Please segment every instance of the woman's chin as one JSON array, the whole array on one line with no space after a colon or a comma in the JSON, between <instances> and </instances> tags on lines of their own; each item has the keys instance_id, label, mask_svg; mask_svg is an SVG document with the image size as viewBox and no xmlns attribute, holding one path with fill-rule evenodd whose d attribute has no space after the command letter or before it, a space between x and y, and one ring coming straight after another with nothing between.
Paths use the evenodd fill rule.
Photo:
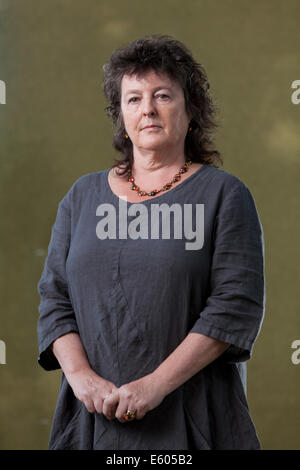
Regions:
<instances>
[{"instance_id":1,"label":"woman's chin","mask_svg":"<svg viewBox=\"0 0 300 470\"><path fill-rule=\"evenodd\" d=\"M158 151L156 150L161 150L164 148L168 147L168 143L163 139L155 138L151 138L153 139L145 139L137 145L140 149Z\"/></svg>"}]
</instances>

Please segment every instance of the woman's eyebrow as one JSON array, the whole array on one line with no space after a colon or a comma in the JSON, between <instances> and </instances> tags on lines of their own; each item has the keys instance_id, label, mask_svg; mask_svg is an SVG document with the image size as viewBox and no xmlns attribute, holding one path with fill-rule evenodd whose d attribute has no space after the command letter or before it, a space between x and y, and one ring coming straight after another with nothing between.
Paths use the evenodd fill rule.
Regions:
<instances>
[{"instance_id":1,"label":"woman's eyebrow","mask_svg":"<svg viewBox=\"0 0 300 470\"><path fill-rule=\"evenodd\" d=\"M171 91L171 88L166 86L159 86L157 87L156 87L151 91L155 92L161 89L163 89ZM125 97L126 96L132 93L141 93L142 91L143 90L139 90L133 89L134 90L129 90L125 93Z\"/></svg>"}]
</instances>

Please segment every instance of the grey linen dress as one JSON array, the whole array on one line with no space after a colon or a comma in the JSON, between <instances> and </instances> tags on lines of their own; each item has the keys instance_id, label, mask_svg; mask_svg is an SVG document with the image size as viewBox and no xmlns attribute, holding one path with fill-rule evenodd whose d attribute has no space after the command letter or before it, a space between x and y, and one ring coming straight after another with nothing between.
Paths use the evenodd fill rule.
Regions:
<instances>
[{"instance_id":1,"label":"grey linen dress","mask_svg":"<svg viewBox=\"0 0 300 470\"><path fill-rule=\"evenodd\" d=\"M141 203L149 218L148 228L136 225L136 232L130 224L138 221L141 211L134 212L136 205L120 198L112 192L108 182L109 169L84 175L77 179L59 204L43 272L37 288L41 298L38 323L39 363L45 370L60 369L59 364L50 348L51 343L62 335L72 331L78 332L93 370L119 387L151 373L191 333L203 334L230 343L230 347L219 357L167 396L158 407L145 414L144 419L121 423L116 419L110 421L102 414L88 412L83 404L76 398L63 373L49 440L49 449L149 450L262 449L250 414L246 396L246 361L251 358L254 344L261 327L265 312L264 235L254 199L245 183L229 172L208 165L204 165L172 189ZM159 221L160 231L158 236L151 232L151 205L170 208L170 237L166 238L168 219L166 211ZM106 239L100 235L100 226L114 210L116 215L116 237L112 225ZM204 234L201 243L188 250L186 243L192 241L183 213L189 223L192 219L193 231ZM180 224L172 211L173 203L182 213L182 237L178 236ZM127 208L128 235L124 236L124 203ZM141 230L143 237L135 238L134 233ZM198 208L198 223L202 214L203 223L196 226Z\"/></svg>"}]
</instances>

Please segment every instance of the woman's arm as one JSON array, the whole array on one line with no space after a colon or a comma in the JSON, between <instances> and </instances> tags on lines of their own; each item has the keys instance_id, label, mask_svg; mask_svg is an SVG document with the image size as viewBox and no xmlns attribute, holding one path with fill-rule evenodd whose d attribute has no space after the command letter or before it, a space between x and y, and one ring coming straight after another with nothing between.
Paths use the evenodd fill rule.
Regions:
<instances>
[{"instance_id":1,"label":"woman's arm","mask_svg":"<svg viewBox=\"0 0 300 470\"><path fill-rule=\"evenodd\" d=\"M127 384L122 385L119 389L106 398L103 405L103 413L110 419L116 418L123 423L126 421L123 415L128 409L136 411L136 419L142 419L146 413L159 405L166 396L223 353L230 345L230 344L202 334L194 333L189 333L176 349L151 373L141 378Z\"/></svg>"},{"instance_id":2,"label":"woman's arm","mask_svg":"<svg viewBox=\"0 0 300 470\"><path fill-rule=\"evenodd\" d=\"M52 344L52 350L58 361L66 377L73 373L79 372L90 371L92 370L89 363L85 352L79 336L76 332L71 332L56 339Z\"/></svg>"},{"instance_id":3,"label":"woman's arm","mask_svg":"<svg viewBox=\"0 0 300 470\"><path fill-rule=\"evenodd\" d=\"M151 375L153 380L161 390L164 395L167 395L180 386L198 372L221 355L230 345L230 344L202 334L194 333L189 333L186 337L179 345L155 370Z\"/></svg>"},{"instance_id":4,"label":"woman's arm","mask_svg":"<svg viewBox=\"0 0 300 470\"><path fill-rule=\"evenodd\" d=\"M101 377L93 371L89 363L79 335L73 331L56 339L52 344L52 350L59 363L74 394L86 407L88 411L92 413L96 412L103 413L103 404L105 397L118 389L113 383Z\"/></svg>"}]
</instances>

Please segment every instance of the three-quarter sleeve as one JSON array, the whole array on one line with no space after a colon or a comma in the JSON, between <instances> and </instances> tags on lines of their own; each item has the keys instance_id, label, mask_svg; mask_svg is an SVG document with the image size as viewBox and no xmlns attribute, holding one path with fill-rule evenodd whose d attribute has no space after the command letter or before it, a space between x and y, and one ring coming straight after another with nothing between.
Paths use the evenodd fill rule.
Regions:
<instances>
[{"instance_id":1,"label":"three-quarter sleeve","mask_svg":"<svg viewBox=\"0 0 300 470\"><path fill-rule=\"evenodd\" d=\"M39 352L38 363L46 370L60 369L60 365L52 351L51 346L54 341L59 337L72 331L78 333L78 328L71 300L69 295L67 278L66 273L66 262L70 245L71 223L71 219L70 208L68 203L69 193L59 203L55 222L52 228L50 242L48 246L48 253L40 280L38 284L38 290L41 300L38 309L40 313L38 323L38 338Z\"/></svg>"},{"instance_id":2,"label":"three-quarter sleeve","mask_svg":"<svg viewBox=\"0 0 300 470\"><path fill-rule=\"evenodd\" d=\"M223 199L219 207L215 220L212 241L213 246L210 279L210 290L204 309L200 312L190 332L199 333L230 343L229 347L221 357L228 362L242 362L251 358L254 343L261 328L265 313L264 239L263 230L254 200L247 186L240 180Z\"/></svg>"}]
</instances>

